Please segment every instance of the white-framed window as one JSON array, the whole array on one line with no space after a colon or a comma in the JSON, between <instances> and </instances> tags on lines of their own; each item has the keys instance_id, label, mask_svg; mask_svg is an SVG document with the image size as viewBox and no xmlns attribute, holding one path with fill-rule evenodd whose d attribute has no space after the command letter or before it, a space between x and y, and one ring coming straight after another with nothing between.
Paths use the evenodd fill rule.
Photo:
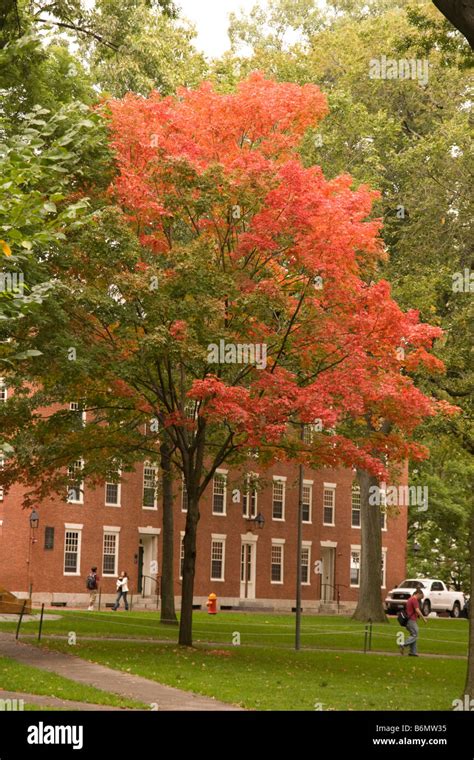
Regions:
<instances>
[{"instance_id":1,"label":"white-framed window","mask_svg":"<svg viewBox=\"0 0 474 760\"><path fill-rule=\"evenodd\" d=\"M76 576L80 575L80 564L81 546L82 530L78 529L66 528L65 532L64 555L63 574Z\"/></svg>"},{"instance_id":2,"label":"white-framed window","mask_svg":"<svg viewBox=\"0 0 474 760\"><path fill-rule=\"evenodd\" d=\"M143 470L143 509L157 509L157 466L148 462L145 462Z\"/></svg>"},{"instance_id":3,"label":"white-framed window","mask_svg":"<svg viewBox=\"0 0 474 760\"><path fill-rule=\"evenodd\" d=\"M284 545L283 541L277 540L272 540L271 553L271 584L283 584L284 570Z\"/></svg>"},{"instance_id":4,"label":"white-framed window","mask_svg":"<svg viewBox=\"0 0 474 760\"><path fill-rule=\"evenodd\" d=\"M181 511L183 512L187 512L188 510L188 494L184 477L184 475L182 476L181 493Z\"/></svg>"},{"instance_id":5,"label":"white-framed window","mask_svg":"<svg viewBox=\"0 0 474 760\"><path fill-rule=\"evenodd\" d=\"M387 549L384 547L382 547L381 568L381 572L382 588L386 589L386 582L387 560Z\"/></svg>"},{"instance_id":6,"label":"white-framed window","mask_svg":"<svg viewBox=\"0 0 474 760\"><path fill-rule=\"evenodd\" d=\"M225 565L225 544L226 536L218 536L213 534L211 540L211 572L210 581L224 581Z\"/></svg>"},{"instance_id":7,"label":"white-framed window","mask_svg":"<svg viewBox=\"0 0 474 760\"><path fill-rule=\"evenodd\" d=\"M82 471L84 466L84 462L82 459L78 459L68 467L68 478L70 481L70 485L68 486L67 499L67 503L83 504L84 500L84 481L80 474Z\"/></svg>"},{"instance_id":8,"label":"white-framed window","mask_svg":"<svg viewBox=\"0 0 474 760\"><path fill-rule=\"evenodd\" d=\"M7 401L8 395L8 389L5 383L4 377L0 377L0 403L3 403Z\"/></svg>"},{"instance_id":9,"label":"white-framed window","mask_svg":"<svg viewBox=\"0 0 474 760\"><path fill-rule=\"evenodd\" d=\"M103 565L102 570L103 576L107 576L118 577L118 560L119 538L119 533L116 529L115 531L104 531L103 542Z\"/></svg>"},{"instance_id":10,"label":"white-framed window","mask_svg":"<svg viewBox=\"0 0 474 760\"><path fill-rule=\"evenodd\" d=\"M3 469L5 464L5 460L3 456L1 454L0 456L0 470L2 470ZM0 486L0 501L3 501L4 499L4 491L3 487Z\"/></svg>"},{"instance_id":11,"label":"white-framed window","mask_svg":"<svg viewBox=\"0 0 474 760\"><path fill-rule=\"evenodd\" d=\"M380 508L381 526L381 530L383 531L387 531L387 516L386 507L382 506Z\"/></svg>"},{"instance_id":12,"label":"white-framed window","mask_svg":"<svg viewBox=\"0 0 474 760\"><path fill-rule=\"evenodd\" d=\"M317 433L322 431L322 422L319 418L312 423L308 423L304 425L303 430L303 442L307 445L311 445L315 439L315 436Z\"/></svg>"},{"instance_id":13,"label":"white-framed window","mask_svg":"<svg viewBox=\"0 0 474 760\"><path fill-rule=\"evenodd\" d=\"M257 514L257 509L258 495L257 486L258 474L252 473L247 473L245 477L243 497L242 498L242 510L244 518L255 518Z\"/></svg>"},{"instance_id":14,"label":"white-framed window","mask_svg":"<svg viewBox=\"0 0 474 760\"><path fill-rule=\"evenodd\" d=\"M105 484L105 506L112 506L121 507L121 485L120 481L116 482L106 481ZM120 477L120 470L117 471L117 476Z\"/></svg>"},{"instance_id":15,"label":"white-framed window","mask_svg":"<svg viewBox=\"0 0 474 760\"><path fill-rule=\"evenodd\" d=\"M86 412L83 407L83 403L76 401L71 401L69 405L69 410L77 414L82 426L85 426L86 422Z\"/></svg>"},{"instance_id":16,"label":"white-framed window","mask_svg":"<svg viewBox=\"0 0 474 760\"><path fill-rule=\"evenodd\" d=\"M335 497L336 489L335 485L328 484L324 484L323 497L323 525L334 526L335 524Z\"/></svg>"},{"instance_id":17,"label":"white-framed window","mask_svg":"<svg viewBox=\"0 0 474 760\"><path fill-rule=\"evenodd\" d=\"M360 547L356 546L351 546L350 563L350 587L359 587L360 583L360 572L361 552Z\"/></svg>"},{"instance_id":18,"label":"white-framed window","mask_svg":"<svg viewBox=\"0 0 474 760\"><path fill-rule=\"evenodd\" d=\"M213 481L212 510L213 515L226 515L227 478L227 471L221 470L217 470L214 476Z\"/></svg>"},{"instance_id":19,"label":"white-framed window","mask_svg":"<svg viewBox=\"0 0 474 760\"><path fill-rule=\"evenodd\" d=\"M184 558L184 538L185 532L181 530L180 535L180 556L179 573L179 577L181 580L183 576Z\"/></svg>"},{"instance_id":20,"label":"white-framed window","mask_svg":"<svg viewBox=\"0 0 474 760\"><path fill-rule=\"evenodd\" d=\"M361 522L361 506L360 485L353 485L351 495L351 526L354 528L360 528Z\"/></svg>"},{"instance_id":21,"label":"white-framed window","mask_svg":"<svg viewBox=\"0 0 474 760\"><path fill-rule=\"evenodd\" d=\"M302 545L301 554L301 579L302 585L310 585L310 577L311 555L311 542L307 542L303 541Z\"/></svg>"},{"instance_id":22,"label":"white-framed window","mask_svg":"<svg viewBox=\"0 0 474 760\"><path fill-rule=\"evenodd\" d=\"M286 477L278 476L274 476L273 479L272 506L272 519L284 521L285 519L285 507L286 485Z\"/></svg>"},{"instance_id":23,"label":"white-framed window","mask_svg":"<svg viewBox=\"0 0 474 760\"><path fill-rule=\"evenodd\" d=\"M302 522L307 523L312 523L312 504L313 480L303 480L302 497Z\"/></svg>"}]
</instances>

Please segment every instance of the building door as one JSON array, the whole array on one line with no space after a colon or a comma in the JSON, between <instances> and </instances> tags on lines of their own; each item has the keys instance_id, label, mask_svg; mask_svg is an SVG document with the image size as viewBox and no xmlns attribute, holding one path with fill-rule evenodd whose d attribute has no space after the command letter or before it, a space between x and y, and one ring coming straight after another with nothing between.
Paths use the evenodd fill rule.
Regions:
<instances>
[{"instance_id":1,"label":"building door","mask_svg":"<svg viewBox=\"0 0 474 760\"><path fill-rule=\"evenodd\" d=\"M139 594L143 592L143 576L144 554L144 546L140 542L138 552L138 577L137 590Z\"/></svg>"},{"instance_id":2,"label":"building door","mask_svg":"<svg viewBox=\"0 0 474 760\"><path fill-rule=\"evenodd\" d=\"M242 541L241 550L241 572L240 595L240 599L255 599L256 550L256 546L255 542Z\"/></svg>"},{"instance_id":3,"label":"building door","mask_svg":"<svg viewBox=\"0 0 474 760\"><path fill-rule=\"evenodd\" d=\"M321 600L325 602L334 601L335 597L334 579L335 553L335 547L321 547L322 559L321 591Z\"/></svg>"}]
</instances>

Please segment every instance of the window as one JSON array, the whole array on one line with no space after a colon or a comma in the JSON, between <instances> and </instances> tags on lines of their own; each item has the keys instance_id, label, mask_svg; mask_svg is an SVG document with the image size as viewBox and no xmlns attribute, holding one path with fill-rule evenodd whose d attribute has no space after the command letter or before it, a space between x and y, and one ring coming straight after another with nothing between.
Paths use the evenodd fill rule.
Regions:
<instances>
[{"instance_id":1,"label":"window","mask_svg":"<svg viewBox=\"0 0 474 760\"><path fill-rule=\"evenodd\" d=\"M180 543L180 571L179 576L181 580L183 576L184 558L184 532L185 531L181 532Z\"/></svg>"},{"instance_id":2,"label":"window","mask_svg":"<svg viewBox=\"0 0 474 760\"><path fill-rule=\"evenodd\" d=\"M302 521L306 523L311 523L312 519L312 481L303 481L302 498Z\"/></svg>"},{"instance_id":3,"label":"window","mask_svg":"<svg viewBox=\"0 0 474 760\"><path fill-rule=\"evenodd\" d=\"M350 568L350 583L351 587L358 587L360 583L360 560L361 554L360 549L351 549Z\"/></svg>"},{"instance_id":4,"label":"window","mask_svg":"<svg viewBox=\"0 0 474 760\"><path fill-rule=\"evenodd\" d=\"M325 487L323 493L323 525L335 525L335 487Z\"/></svg>"},{"instance_id":5,"label":"window","mask_svg":"<svg viewBox=\"0 0 474 760\"><path fill-rule=\"evenodd\" d=\"M3 378L0 378L0 403L3 403L7 401L8 394L8 390L4 380Z\"/></svg>"},{"instance_id":6,"label":"window","mask_svg":"<svg viewBox=\"0 0 474 760\"><path fill-rule=\"evenodd\" d=\"M75 418L82 427L86 424L86 413L81 402L73 401L69 405L69 410L75 413Z\"/></svg>"},{"instance_id":7,"label":"window","mask_svg":"<svg viewBox=\"0 0 474 760\"><path fill-rule=\"evenodd\" d=\"M313 423L305 424L303 430L303 444L311 445L315 439L315 434L322 431L322 419L316 419Z\"/></svg>"},{"instance_id":8,"label":"window","mask_svg":"<svg viewBox=\"0 0 474 760\"><path fill-rule=\"evenodd\" d=\"M143 508L150 509L157 509L157 493L156 495L157 468L149 463L145 463L143 473Z\"/></svg>"},{"instance_id":9,"label":"window","mask_svg":"<svg viewBox=\"0 0 474 760\"><path fill-rule=\"evenodd\" d=\"M311 544L303 544L301 551L301 581L303 585L310 585L310 560Z\"/></svg>"},{"instance_id":10,"label":"window","mask_svg":"<svg viewBox=\"0 0 474 760\"><path fill-rule=\"evenodd\" d=\"M431 591L444 591L444 588L442 583L440 582L433 582L431 586Z\"/></svg>"},{"instance_id":11,"label":"window","mask_svg":"<svg viewBox=\"0 0 474 760\"><path fill-rule=\"evenodd\" d=\"M0 469L1 471L4 467L5 462L4 457L0 455ZM3 501L4 497L4 491L3 487L0 486L0 501Z\"/></svg>"},{"instance_id":12,"label":"window","mask_svg":"<svg viewBox=\"0 0 474 760\"><path fill-rule=\"evenodd\" d=\"M217 539L213 538L211 544L211 580L216 581L224 581L224 570L225 548L225 539Z\"/></svg>"},{"instance_id":13,"label":"window","mask_svg":"<svg viewBox=\"0 0 474 760\"><path fill-rule=\"evenodd\" d=\"M76 530L66 529L65 534L64 566L64 575L80 575L80 559L81 537L81 530Z\"/></svg>"},{"instance_id":14,"label":"window","mask_svg":"<svg viewBox=\"0 0 474 760\"><path fill-rule=\"evenodd\" d=\"M55 530L54 527L45 527L44 548L46 550L52 550L54 547L54 534Z\"/></svg>"},{"instance_id":15,"label":"window","mask_svg":"<svg viewBox=\"0 0 474 760\"><path fill-rule=\"evenodd\" d=\"M361 522L360 513L361 508L360 495L360 486L356 485L352 485L352 517L351 521L352 527L360 527Z\"/></svg>"},{"instance_id":16,"label":"window","mask_svg":"<svg viewBox=\"0 0 474 760\"><path fill-rule=\"evenodd\" d=\"M227 478L225 473L219 471L214 475L213 482L213 489L212 512L217 515L226 515L226 492Z\"/></svg>"},{"instance_id":17,"label":"window","mask_svg":"<svg viewBox=\"0 0 474 760\"><path fill-rule=\"evenodd\" d=\"M243 516L247 518L255 518L257 514L257 490L256 483L258 476L254 474L247 474L245 477L245 483L242 504Z\"/></svg>"},{"instance_id":18,"label":"window","mask_svg":"<svg viewBox=\"0 0 474 760\"><path fill-rule=\"evenodd\" d=\"M285 502L285 481L286 479L275 476L273 480L272 509L272 519L277 520L284 520Z\"/></svg>"},{"instance_id":19,"label":"window","mask_svg":"<svg viewBox=\"0 0 474 760\"><path fill-rule=\"evenodd\" d=\"M382 588L386 588L386 578L387 558L387 549L383 548L382 549L381 570Z\"/></svg>"},{"instance_id":20,"label":"window","mask_svg":"<svg viewBox=\"0 0 474 760\"><path fill-rule=\"evenodd\" d=\"M271 552L271 583L276 583L280 584L283 583L283 545L279 543L272 543Z\"/></svg>"},{"instance_id":21,"label":"window","mask_svg":"<svg viewBox=\"0 0 474 760\"><path fill-rule=\"evenodd\" d=\"M381 528L382 532L387 530L387 516L386 509L382 507L381 508L380 516L381 518Z\"/></svg>"},{"instance_id":22,"label":"window","mask_svg":"<svg viewBox=\"0 0 474 760\"><path fill-rule=\"evenodd\" d=\"M103 545L103 576L117 576L118 572L118 544L119 536L117 532L104 532Z\"/></svg>"},{"instance_id":23,"label":"window","mask_svg":"<svg viewBox=\"0 0 474 760\"><path fill-rule=\"evenodd\" d=\"M115 483L113 482L105 482L105 506L120 506L121 502L121 486L120 482ZM120 471L117 471L117 476L120 476Z\"/></svg>"},{"instance_id":24,"label":"window","mask_svg":"<svg viewBox=\"0 0 474 760\"><path fill-rule=\"evenodd\" d=\"M68 491L67 501L70 503L74 503L83 504L84 494L84 482L80 475L84 464L82 459L79 459L71 464L68 469L68 477L71 482Z\"/></svg>"},{"instance_id":25,"label":"window","mask_svg":"<svg viewBox=\"0 0 474 760\"><path fill-rule=\"evenodd\" d=\"M188 510L188 494L185 481L183 475L182 480L181 502L181 511L183 512L187 512Z\"/></svg>"}]
</instances>

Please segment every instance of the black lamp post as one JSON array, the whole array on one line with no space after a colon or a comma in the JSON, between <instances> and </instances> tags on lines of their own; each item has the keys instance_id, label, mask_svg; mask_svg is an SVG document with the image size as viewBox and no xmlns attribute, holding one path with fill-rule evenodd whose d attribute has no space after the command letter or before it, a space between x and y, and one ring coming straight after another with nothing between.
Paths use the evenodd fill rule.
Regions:
<instances>
[{"instance_id":1,"label":"black lamp post","mask_svg":"<svg viewBox=\"0 0 474 760\"><path fill-rule=\"evenodd\" d=\"M38 528L39 524L39 514L34 508L30 514L29 518L30 532L28 545L27 574L27 584L29 588L29 595L30 601L32 596L32 583L30 582L31 564L32 550L32 546L37 540L35 537L35 532Z\"/></svg>"}]
</instances>

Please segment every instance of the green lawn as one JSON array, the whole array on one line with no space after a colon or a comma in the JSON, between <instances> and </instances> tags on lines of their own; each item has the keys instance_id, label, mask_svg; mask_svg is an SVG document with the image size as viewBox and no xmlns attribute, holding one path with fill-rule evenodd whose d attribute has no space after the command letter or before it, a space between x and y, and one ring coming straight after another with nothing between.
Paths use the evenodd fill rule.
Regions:
<instances>
[{"instance_id":1,"label":"green lawn","mask_svg":"<svg viewBox=\"0 0 474 760\"><path fill-rule=\"evenodd\" d=\"M103 691L91 686L84 685L47 671L40 671L34 667L18 663L10 658L0 657L0 699L3 691L23 692L38 695L45 695L70 700L121 707L146 708L147 706L129 699ZM32 707L25 704L25 710Z\"/></svg>"},{"instance_id":2,"label":"green lawn","mask_svg":"<svg viewBox=\"0 0 474 760\"><path fill-rule=\"evenodd\" d=\"M302 652L294 653L294 616L247 613L221 613L214 617L198 612L194 616L194 650L176 647L177 627L159 624L159 614L152 612L127 613L62 611L60 620L44 622L42 646L70 653L167 684L253 709L268 710L315 710L321 705L323 710L452 710L452 701L463 692L466 660L396 657L363 653L364 625L345 617L327 616L304 616L302 623ZM421 624L419 651L425 653L466 655L468 624L466 620L430 619L428 625ZM372 650L397 652L396 635L402 630L393 617L388 624L373 625ZM22 634L37 632L37 622L23 625ZM66 638L73 631L76 636L76 646L70 646ZM240 634L241 646L231 646L235 632ZM317 651L325 648L340 650L333 652ZM99 637L98 641L87 640L91 637Z\"/></svg>"},{"instance_id":3,"label":"green lawn","mask_svg":"<svg viewBox=\"0 0 474 760\"><path fill-rule=\"evenodd\" d=\"M294 642L294 616L223 612L214 617L197 611L194 616L194 641L215 643L231 646L234 632L239 632L242 646L271 646L275 648L292 649ZM60 620L44 622L43 635L67 635L73 631L78 639L82 636L117 637L128 637L161 640L175 642L177 638L177 627L159 624L159 613L149 612L94 612L62 611ZM342 616L302 616L302 648L329 648L362 650L364 645L364 625ZM443 654L467 655L468 621L463 619L432 618L427 625L420 624L420 652ZM377 624L373 625L372 650L396 651L396 634L402 631L395 617L387 624ZM23 623L21 635L37 633L38 622ZM0 630L14 630L15 624L2 622Z\"/></svg>"},{"instance_id":4,"label":"green lawn","mask_svg":"<svg viewBox=\"0 0 474 760\"><path fill-rule=\"evenodd\" d=\"M172 644L159 645L153 642L140 644L129 641L81 641L75 646L75 654L110 667L128 671L173 686L257 710L315 710L321 705L322 710L452 710L452 701L462 693L465 675L465 662L461 660L444 660L357 654L347 652L333 653L310 651L295 652L273 647L236 647L223 649L198 646L194 649L181 649ZM65 640L49 639L46 646L59 651L69 651Z\"/></svg>"}]
</instances>

